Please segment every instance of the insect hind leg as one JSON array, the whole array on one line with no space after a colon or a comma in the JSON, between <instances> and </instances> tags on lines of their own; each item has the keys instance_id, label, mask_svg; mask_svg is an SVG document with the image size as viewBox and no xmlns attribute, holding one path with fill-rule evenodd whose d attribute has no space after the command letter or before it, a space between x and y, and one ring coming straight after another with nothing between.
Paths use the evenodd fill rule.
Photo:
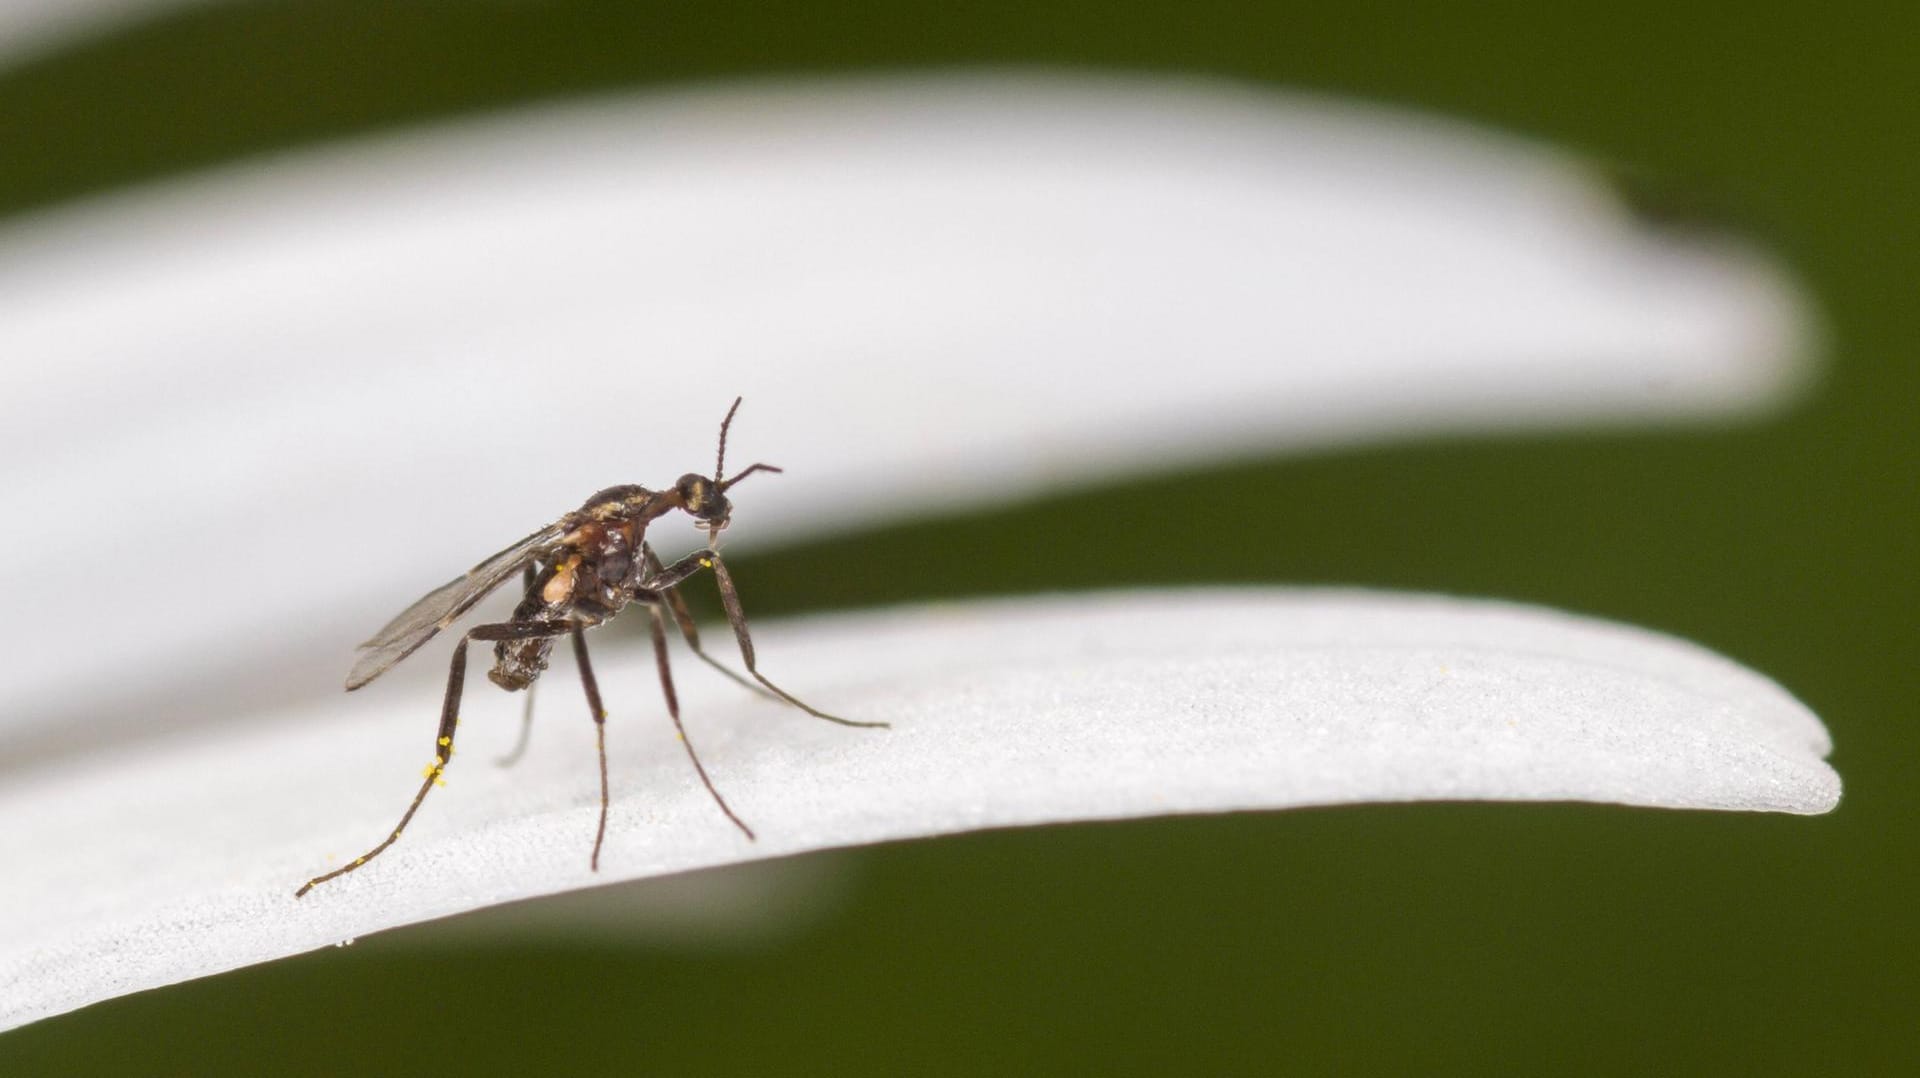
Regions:
<instances>
[{"instance_id":1,"label":"insect hind leg","mask_svg":"<svg viewBox=\"0 0 1920 1078\"><path fill-rule=\"evenodd\" d=\"M448 682L439 727L436 734L434 761L426 767L421 786L397 824L384 840L345 866L312 878L296 891L295 898L302 897L316 886L360 868L394 844L411 821L434 786L442 783L445 769L451 758L460 702L463 694L468 647L471 642L542 638L563 635L576 629L576 623L567 622L506 622L481 625L467 631L456 646L450 662Z\"/></svg>"},{"instance_id":2,"label":"insect hind leg","mask_svg":"<svg viewBox=\"0 0 1920 1078\"><path fill-rule=\"evenodd\" d=\"M534 694L538 681L528 684L523 691L526 695L523 706L521 726L515 744L508 753L495 759L495 766L502 768L509 768L516 764L524 755L529 743L534 704Z\"/></svg>"}]
</instances>

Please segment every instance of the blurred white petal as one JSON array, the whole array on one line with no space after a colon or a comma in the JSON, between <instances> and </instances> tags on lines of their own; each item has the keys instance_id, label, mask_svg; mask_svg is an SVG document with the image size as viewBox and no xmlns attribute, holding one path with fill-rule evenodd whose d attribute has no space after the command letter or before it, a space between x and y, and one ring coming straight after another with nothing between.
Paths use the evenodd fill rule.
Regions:
<instances>
[{"instance_id":1,"label":"blurred white petal","mask_svg":"<svg viewBox=\"0 0 1920 1078\"><path fill-rule=\"evenodd\" d=\"M176 7L205 4L211 0L0 0L0 68L91 36L109 32L126 23Z\"/></svg>"},{"instance_id":2,"label":"blurred white petal","mask_svg":"<svg viewBox=\"0 0 1920 1078\"><path fill-rule=\"evenodd\" d=\"M643 939L649 948L679 947L711 954L717 950L759 948L801 934L834 917L860 889L859 857L820 851L806 856L744 862L719 867L603 885L483 908L416 926L393 939L423 949L478 946L506 940L619 946Z\"/></svg>"},{"instance_id":3,"label":"blurred white petal","mask_svg":"<svg viewBox=\"0 0 1920 1078\"><path fill-rule=\"evenodd\" d=\"M348 647L418 593L615 481L658 485L710 464L715 423L734 393L749 398L735 430L735 460L769 459L789 472L742 488L730 541L750 545L1125 473L1240 455L1454 430L1737 413L1775 401L1805 373L1805 314L1792 288L1764 259L1644 231L1577 164L1557 151L1437 119L1215 84L1139 79L947 77L681 92L512 115L315 151L87 204L0 228L0 431L0 591L36 616L1 629L0 754L21 755L133 728L336 691ZM50 535L85 564L48 571Z\"/></svg>"},{"instance_id":4,"label":"blurred white petal","mask_svg":"<svg viewBox=\"0 0 1920 1078\"><path fill-rule=\"evenodd\" d=\"M528 759L509 772L488 765L514 738L516 699L471 695L448 788L436 792L402 841L381 858L296 900L295 885L387 833L430 751L436 690L379 684L362 695L211 738L194 733L44 769L0 790L0 859L9 877L0 901L0 1029L121 994L323 946L369 932L533 895L756 858L974 829L1090 819L1420 799L1581 800L1664 807L1826 812L1838 800L1839 778L1821 761L1830 744L1819 720L1776 684L1693 645L1639 630L1521 606L1390 594L1249 589L1042 598L915 608L766 626L757 636L763 661L801 695L853 717L894 722L886 732L834 727L682 669L692 734L731 803L761 832L757 844L742 839L707 800L670 733L644 648L600 648L616 800L600 875L586 869L597 809L591 734L563 665L550 688Z\"/></svg>"}]
</instances>

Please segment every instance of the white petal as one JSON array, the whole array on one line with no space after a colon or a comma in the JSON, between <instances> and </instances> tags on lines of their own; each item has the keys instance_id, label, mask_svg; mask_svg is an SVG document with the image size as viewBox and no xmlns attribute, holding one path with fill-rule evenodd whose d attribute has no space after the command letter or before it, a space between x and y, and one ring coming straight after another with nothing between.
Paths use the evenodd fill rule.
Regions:
<instances>
[{"instance_id":1,"label":"white petal","mask_svg":"<svg viewBox=\"0 0 1920 1078\"><path fill-rule=\"evenodd\" d=\"M395 939L423 950L475 947L508 939L520 941L628 945L643 939L648 947L680 947L708 954L729 949L762 947L798 936L831 920L856 898L862 876L856 855L822 852L800 857L760 860L603 885L494 906L412 927Z\"/></svg>"},{"instance_id":2,"label":"white petal","mask_svg":"<svg viewBox=\"0 0 1920 1078\"><path fill-rule=\"evenodd\" d=\"M67 43L111 30L115 25L171 8L208 0L0 0L0 66L8 65Z\"/></svg>"},{"instance_id":3,"label":"white petal","mask_svg":"<svg viewBox=\"0 0 1920 1078\"><path fill-rule=\"evenodd\" d=\"M0 1029L120 994L327 945L369 932L527 896L756 858L973 829L1104 818L1420 799L1585 800L1665 807L1827 812L1840 793L1819 720L1773 682L1687 643L1629 628L1521 606L1346 591L1224 590L1037 599L925 607L768 626L756 636L763 662L798 693L855 718L891 720L883 732L833 727L682 669L692 733L721 788L761 835L749 844L723 820L697 783L665 723L647 656L601 646L615 801L601 874L586 871L597 806L591 738L563 666L550 688L529 757L512 772L487 765L513 739L518 699L471 695L451 780L388 854L296 901L291 892L307 876L358 852L389 830L427 754L438 703L433 685L390 686L214 739L195 736L41 770L0 790L0 859L10 877L0 902Z\"/></svg>"},{"instance_id":4,"label":"white petal","mask_svg":"<svg viewBox=\"0 0 1920 1078\"><path fill-rule=\"evenodd\" d=\"M1451 123L1269 92L1184 82L990 77L856 82L692 92L533 112L291 157L9 225L0 241L0 499L17 525L0 533L0 591L36 618L0 631L8 694L0 710L0 752L135 710L141 723L240 710L239 685L308 697L336 691L345 649L417 594L615 481L659 485L710 464L716 421L735 392L749 397L734 433L734 460L770 459L789 471L742 487L731 541L764 543L942 506L1217 457L1452 429L1734 412L1774 401L1804 373L1803 313L1793 291L1764 260L1644 232L1575 163L1555 151ZM43 556L52 534L86 564L50 572Z\"/></svg>"}]
</instances>

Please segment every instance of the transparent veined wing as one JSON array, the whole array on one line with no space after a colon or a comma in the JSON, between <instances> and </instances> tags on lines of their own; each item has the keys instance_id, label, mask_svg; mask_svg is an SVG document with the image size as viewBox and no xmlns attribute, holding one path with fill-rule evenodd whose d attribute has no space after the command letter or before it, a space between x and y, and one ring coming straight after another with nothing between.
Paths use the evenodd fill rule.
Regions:
<instances>
[{"instance_id":1,"label":"transparent veined wing","mask_svg":"<svg viewBox=\"0 0 1920 1078\"><path fill-rule=\"evenodd\" d=\"M434 590L413 603L358 648L357 658L345 684L348 691L360 688L423 645L538 556L544 548L565 532L564 520L541 529L488 558L463 575Z\"/></svg>"}]
</instances>

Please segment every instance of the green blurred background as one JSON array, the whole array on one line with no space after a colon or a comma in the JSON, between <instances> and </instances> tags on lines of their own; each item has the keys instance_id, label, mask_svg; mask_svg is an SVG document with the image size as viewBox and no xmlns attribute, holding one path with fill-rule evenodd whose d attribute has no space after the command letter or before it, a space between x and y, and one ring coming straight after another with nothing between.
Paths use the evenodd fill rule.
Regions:
<instances>
[{"instance_id":1,"label":"green blurred background","mask_svg":"<svg viewBox=\"0 0 1920 1078\"><path fill-rule=\"evenodd\" d=\"M1835 815L1812 819L1558 806L1391 806L992 833L854 854L850 893L810 928L763 943L707 948L659 942L505 940L436 949L383 938L108 1003L0 1036L0 1074L677 1073L1920 1073L1920 872L1915 866L1916 526L1915 281L1920 279L1920 6L1836 5L1194 3L969 4L919 10L844 0L799 5L309 0L178 12L0 71L0 215L286 146L537 99L750 74L1026 63L1211 73L1435 109L1560 143L1728 209L1801 272L1830 319L1833 366L1811 400L1782 419L1731 428L1455 441L1248 463L788 548L745 563L758 615L1008 591L1213 581L1340 582L1508 597L1590 612L1683 634L1769 673L1805 699L1831 726L1848 793ZM1240 543L1197 550L1187 516L1138 509L1173 497L1238 503Z\"/></svg>"}]
</instances>

